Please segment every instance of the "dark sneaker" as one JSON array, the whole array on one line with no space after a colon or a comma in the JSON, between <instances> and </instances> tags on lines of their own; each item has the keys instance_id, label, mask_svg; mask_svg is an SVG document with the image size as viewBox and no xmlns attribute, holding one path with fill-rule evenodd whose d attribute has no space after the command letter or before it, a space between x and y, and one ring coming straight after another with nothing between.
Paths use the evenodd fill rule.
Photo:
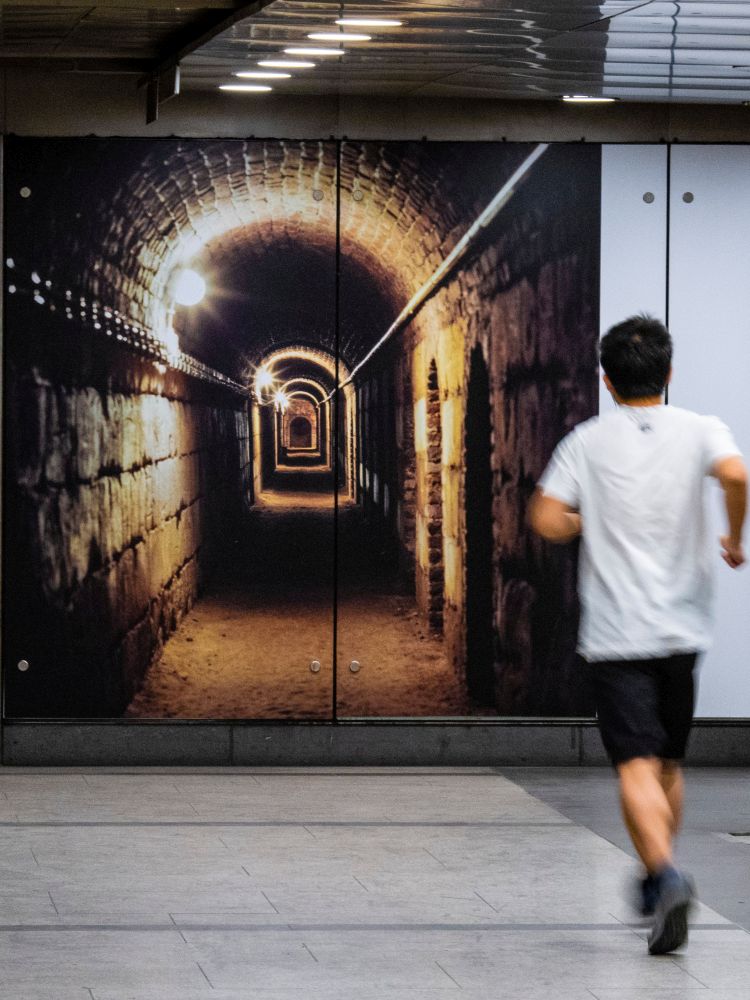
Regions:
<instances>
[{"instance_id":1,"label":"dark sneaker","mask_svg":"<svg viewBox=\"0 0 750 1000\"><path fill-rule=\"evenodd\" d=\"M685 876L673 869L668 869L659 878L657 883L658 895L654 912L654 923L648 941L648 950L651 955L665 954L676 949L686 941L688 932L687 919L694 895L692 884Z\"/></svg>"},{"instance_id":2,"label":"dark sneaker","mask_svg":"<svg viewBox=\"0 0 750 1000\"><path fill-rule=\"evenodd\" d=\"M658 897L658 885L656 880L652 875L648 874L637 882L635 896L636 908L640 914L645 917L651 916L654 914Z\"/></svg>"}]
</instances>

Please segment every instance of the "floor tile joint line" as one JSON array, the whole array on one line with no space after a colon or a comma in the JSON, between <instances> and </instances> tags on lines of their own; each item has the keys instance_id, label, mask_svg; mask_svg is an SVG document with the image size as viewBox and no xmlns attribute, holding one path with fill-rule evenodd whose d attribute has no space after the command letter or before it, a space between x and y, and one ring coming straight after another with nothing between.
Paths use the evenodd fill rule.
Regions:
<instances>
[{"instance_id":1,"label":"floor tile joint line","mask_svg":"<svg viewBox=\"0 0 750 1000\"><path fill-rule=\"evenodd\" d=\"M196 962L196 964L202 974L206 980L211 990L215 989L208 976L204 970L200 963Z\"/></svg>"},{"instance_id":2,"label":"floor tile joint line","mask_svg":"<svg viewBox=\"0 0 750 1000\"><path fill-rule=\"evenodd\" d=\"M459 990L463 990L463 988L459 982L437 961L434 962L440 970L454 983Z\"/></svg>"}]
</instances>

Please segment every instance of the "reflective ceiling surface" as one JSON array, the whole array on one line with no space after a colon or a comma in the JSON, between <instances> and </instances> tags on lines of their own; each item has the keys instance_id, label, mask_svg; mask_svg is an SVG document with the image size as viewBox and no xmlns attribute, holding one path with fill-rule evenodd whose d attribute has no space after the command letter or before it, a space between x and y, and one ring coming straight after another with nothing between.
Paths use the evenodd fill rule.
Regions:
<instances>
[{"instance_id":1,"label":"reflective ceiling surface","mask_svg":"<svg viewBox=\"0 0 750 1000\"><path fill-rule=\"evenodd\" d=\"M101 2L97 4L77 4L72 0L63 3L4 0L0 5L0 65L46 65L50 68L80 72L140 72L148 69L154 61L180 41L183 34L207 24L211 0L202 0L200 6L193 0L182 0L182 6L169 5L162 0L152 3ZM225 0L219 5L225 9L229 5Z\"/></svg>"},{"instance_id":2,"label":"reflective ceiling surface","mask_svg":"<svg viewBox=\"0 0 750 1000\"><path fill-rule=\"evenodd\" d=\"M678 101L739 102L750 97L750 3L688 2L555 2L499 3L486 0L436 3L414 2L347 3L342 5L304 0L277 0L250 21L240 23L198 51L183 66L184 78L195 86L214 86L222 68L228 81L232 71L247 69L261 58L279 54L287 46L310 43L306 35L320 28L336 29L337 8L343 5L345 16L385 16L404 21L401 28L360 29L373 35L371 42L346 44L346 54L332 65L330 57L319 59L316 69L297 73L292 79L276 85L277 90L298 93L330 93L554 99L568 93L643 101Z\"/></svg>"},{"instance_id":3,"label":"reflective ceiling surface","mask_svg":"<svg viewBox=\"0 0 750 1000\"><path fill-rule=\"evenodd\" d=\"M294 0L233 4L228 0L182 0L179 6L168 6L161 0L123 6L124 0L106 0L94 6L27 0L0 4L0 65L33 65L79 72L127 72L151 74L176 62L180 63L183 92L240 82L233 74L239 71L263 71L256 63L267 58L286 58L283 49L309 45L345 49L343 56L310 57L315 67L291 70L289 79L244 81L251 84L272 87L275 93L499 98L555 99L571 93L633 101L735 103L750 100L750 3L713 0L677 2L607 0L602 3L558 0L512 3L489 0L341 2ZM402 21L400 27L340 28L334 22L343 17L378 17ZM317 31L366 31L372 39L360 42L312 41L306 36ZM264 93L225 93L226 101L262 101Z\"/></svg>"}]
</instances>

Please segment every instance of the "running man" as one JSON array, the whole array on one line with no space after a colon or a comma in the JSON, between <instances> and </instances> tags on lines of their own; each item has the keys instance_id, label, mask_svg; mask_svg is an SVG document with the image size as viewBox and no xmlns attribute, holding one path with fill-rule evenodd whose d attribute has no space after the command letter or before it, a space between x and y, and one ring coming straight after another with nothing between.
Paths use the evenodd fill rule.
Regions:
<instances>
[{"instance_id":1,"label":"running man","mask_svg":"<svg viewBox=\"0 0 750 1000\"><path fill-rule=\"evenodd\" d=\"M687 918L693 892L690 880L674 866L673 843L682 818L683 778L680 763L684 756L694 709L694 672L697 656L710 645L712 552L703 498L705 476L715 476L723 490L728 527L720 542L724 560L734 570L745 562L742 535L747 503L747 470L729 429L718 419L663 404L663 395L671 377L672 341L664 325L647 316L635 316L611 328L599 345L604 382L616 404L616 411L582 423L559 443L531 501L530 525L549 542L566 543L582 535L578 586L582 609L578 649L589 665L602 741L617 772L624 822L647 872L641 884L642 913L654 916L648 944L651 954L665 954L680 946L687 938Z\"/></svg>"}]
</instances>

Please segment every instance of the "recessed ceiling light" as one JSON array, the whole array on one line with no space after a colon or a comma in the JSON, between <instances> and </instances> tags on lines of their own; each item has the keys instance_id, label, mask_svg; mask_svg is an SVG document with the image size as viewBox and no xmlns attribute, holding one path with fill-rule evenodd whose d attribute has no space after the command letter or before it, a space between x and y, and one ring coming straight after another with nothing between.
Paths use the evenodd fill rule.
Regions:
<instances>
[{"instance_id":1,"label":"recessed ceiling light","mask_svg":"<svg viewBox=\"0 0 750 1000\"><path fill-rule=\"evenodd\" d=\"M361 42L370 41L373 36L366 34L340 32L315 32L307 35L308 38L315 41Z\"/></svg>"},{"instance_id":2,"label":"recessed ceiling light","mask_svg":"<svg viewBox=\"0 0 750 1000\"><path fill-rule=\"evenodd\" d=\"M234 76L245 79L286 79L291 78L291 74L286 72L258 71L239 71L234 73Z\"/></svg>"},{"instance_id":3,"label":"recessed ceiling light","mask_svg":"<svg viewBox=\"0 0 750 1000\"><path fill-rule=\"evenodd\" d=\"M354 17L348 18L344 17L336 20L335 23L340 26L363 27L398 27L403 25L403 21L391 19L368 18L364 17L362 18Z\"/></svg>"},{"instance_id":4,"label":"recessed ceiling light","mask_svg":"<svg viewBox=\"0 0 750 1000\"><path fill-rule=\"evenodd\" d=\"M267 60L262 60L258 62L259 66L282 69L287 68L292 69L315 68L316 64L313 62L297 60L278 60L271 59Z\"/></svg>"},{"instance_id":5,"label":"recessed ceiling light","mask_svg":"<svg viewBox=\"0 0 750 1000\"><path fill-rule=\"evenodd\" d=\"M565 102L574 103L611 103L616 101L616 98L608 97L593 97L582 95L564 95L561 99Z\"/></svg>"},{"instance_id":6,"label":"recessed ceiling light","mask_svg":"<svg viewBox=\"0 0 750 1000\"><path fill-rule=\"evenodd\" d=\"M246 92L252 92L256 93L263 92L267 92L272 90L272 86L245 84L225 84L219 86L219 89L223 91Z\"/></svg>"},{"instance_id":7,"label":"recessed ceiling light","mask_svg":"<svg viewBox=\"0 0 750 1000\"><path fill-rule=\"evenodd\" d=\"M285 48L284 52L289 55L312 56L341 56L345 54L344 49L304 47Z\"/></svg>"}]
</instances>

